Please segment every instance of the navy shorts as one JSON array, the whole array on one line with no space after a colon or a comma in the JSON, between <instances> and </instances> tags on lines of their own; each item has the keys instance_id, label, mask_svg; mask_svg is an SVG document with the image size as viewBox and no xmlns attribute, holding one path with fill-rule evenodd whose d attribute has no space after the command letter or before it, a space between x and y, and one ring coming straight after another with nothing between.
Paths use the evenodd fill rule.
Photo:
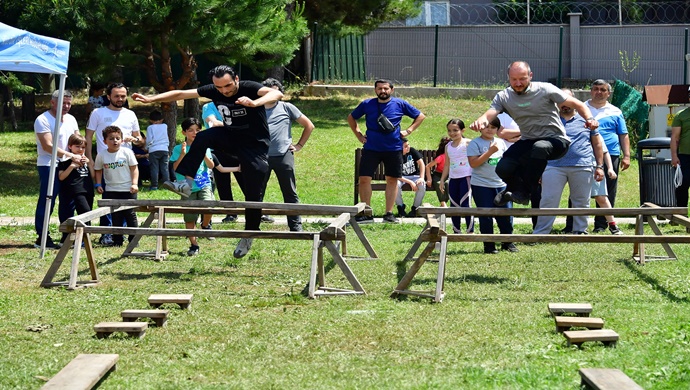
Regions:
<instances>
[{"instance_id":1,"label":"navy shorts","mask_svg":"<svg viewBox=\"0 0 690 390\"><path fill-rule=\"evenodd\" d=\"M364 149L362 152L359 175L372 177L381 162L383 161L385 176L388 176L398 178L402 177L402 165L403 161L402 156L402 151L380 152L371 151Z\"/></svg>"}]
</instances>

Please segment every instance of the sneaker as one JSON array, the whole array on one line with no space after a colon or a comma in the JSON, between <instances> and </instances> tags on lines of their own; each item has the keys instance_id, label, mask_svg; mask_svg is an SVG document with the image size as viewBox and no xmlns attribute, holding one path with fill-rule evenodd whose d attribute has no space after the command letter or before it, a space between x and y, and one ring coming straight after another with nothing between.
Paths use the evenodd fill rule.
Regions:
<instances>
[{"instance_id":1,"label":"sneaker","mask_svg":"<svg viewBox=\"0 0 690 390\"><path fill-rule=\"evenodd\" d=\"M114 244L114 242L111 234L103 234L99 240L99 244L103 246L113 246Z\"/></svg>"},{"instance_id":2,"label":"sneaker","mask_svg":"<svg viewBox=\"0 0 690 390\"><path fill-rule=\"evenodd\" d=\"M485 254L498 254L499 252L495 247L495 243L491 242L492 243L484 243L484 247L483 252Z\"/></svg>"},{"instance_id":3,"label":"sneaker","mask_svg":"<svg viewBox=\"0 0 690 390\"><path fill-rule=\"evenodd\" d=\"M501 249L504 250L511 252L518 252L519 250L515 245L514 243L504 243L501 245Z\"/></svg>"},{"instance_id":4,"label":"sneaker","mask_svg":"<svg viewBox=\"0 0 690 390\"><path fill-rule=\"evenodd\" d=\"M392 212L387 212L383 217L383 222L388 223L397 223L399 222L395 217Z\"/></svg>"},{"instance_id":5,"label":"sneaker","mask_svg":"<svg viewBox=\"0 0 690 390\"><path fill-rule=\"evenodd\" d=\"M201 229L204 230L212 230L212 227L210 223L208 226L205 226L201 225ZM208 237L204 237L207 238L209 240L215 240L215 237L210 236Z\"/></svg>"},{"instance_id":6,"label":"sneaker","mask_svg":"<svg viewBox=\"0 0 690 390\"><path fill-rule=\"evenodd\" d=\"M588 235L588 232L586 231L573 231L572 234L579 235Z\"/></svg>"},{"instance_id":7,"label":"sneaker","mask_svg":"<svg viewBox=\"0 0 690 390\"><path fill-rule=\"evenodd\" d=\"M596 227L595 229L594 227L593 233L601 233L605 232L605 228L601 227Z\"/></svg>"},{"instance_id":8,"label":"sneaker","mask_svg":"<svg viewBox=\"0 0 690 390\"><path fill-rule=\"evenodd\" d=\"M245 256L251 248L253 240L252 238L241 238L233 254L234 258L241 258Z\"/></svg>"},{"instance_id":9,"label":"sneaker","mask_svg":"<svg viewBox=\"0 0 690 390\"><path fill-rule=\"evenodd\" d=\"M188 256L194 256L199 254L200 252L200 247L197 245L191 245L187 253Z\"/></svg>"},{"instance_id":10,"label":"sneaker","mask_svg":"<svg viewBox=\"0 0 690 390\"><path fill-rule=\"evenodd\" d=\"M275 219L271 217L266 215L262 215L261 218L261 222L270 223L274 223L275 221Z\"/></svg>"},{"instance_id":11,"label":"sneaker","mask_svg":"<svg viewBox=\"0 0 690 390\"><path fill-rule=\"evenodd\" d=\"M405 211L406 206L404 204L402 205L397 205L397 207L398 217L403 218L407 216L408 216Z\"/></svg>"},{"instance_id":12,"label":"sneaker","mask_svg":"<svg viewBox=\"0 0 690 390\"><path fill-rule=\"evenodd\" d=\"M300 223L289 227L289 230L295 232L300 232L304 231L301 223Z\"/></svg>"},{"instance_id":13,"label":"sneaker","mask_svg":"<svg viewBox=\"0 0 690 390\"><path fill-rule=\"evenodd\" d=\"M529 195L524 193L518 192L506 192L504 198L506 198L514 203L525 205L529 205L530 199Z\"/></svg>"},{"instance_id":14,"label":"sneaker","mask_svg":"<svg viewBox=\"0 0 690 390\"><path fill-rule=\"evenodd\" d=\"M157 191L158 189L158 187L157 187L153 186L155 187L150 187L149 190L152 191Z\"/></svg>"},{"instance_id":15,"label":"sneaker","mask_svg":"<svg viewBox=\"0 0 690 390\"><path fill-rule=\"evenodd\" d=\"M413 218L417 217L417 207L415 207L413 206L410 211L411 212L407 213L407 217Z\"/></svg>"},{"instance_id":16,"label":"sneaker","mask_svg":"<svg viewBox=\"0 0 690 390\"><path fill-rule=\"evenodd\" d=\"M364 224L371 223L374 221L373 216L361 214L359 214L355 216L355 220L360 224Z\"/></svg>"},{"instance_id":17,"label":"sneaker","mask_svg":"<svg viewBox=\"0 0 690 390\"><path fill-rule=\"evenodd\" d=\"M509 201L508 196L510 193L505 190L498 192L493 201L494 205L501 207L506 205Z\"/></svg>"},{"instance_id":18,"label":"sneaker","mask_svg":"<svg viewBox=\"0 0 690 390\"><path fill-rule=\"evenodd\" d=\"M612 235L623 235L623 233L616 224L610 224L608 228Z\"/></svg>"},{"instance_id":19,"label":"sneaker","mask_svg":"<svg viewBox=\"0 0 690 390\"><path fill-rule=\"evenodd\" d=\"M237 221L237 216L235 215L226 215L226 217L220 222L225 223L229 223Z\"/></svg>"},{"instance_id":20,"label":"sneaker","mask_svg":"<svg viewBox=\"0 0 690 390\"><path fill-rule=\"evenodd\" d=\"M189 185L186 181L177 181L173 182L169 181L165 181L161 187L180 195L185 198L188 198L191 194L191 189Z\"/></svg>"},{"instance_id":21,"label":"sneaker","mask_svg":"<svg viewBox=\"0 0 690 390\"><path fill-rule=\"evenodd\" d=\"M47 249L56 250L61 248L61 244L57 244L53 242L51 237L47 237L45 249ZM40 237L35 241L34 246L35 248L40 249L41 247L41 239Z\"/></svg>"}]
</instances>

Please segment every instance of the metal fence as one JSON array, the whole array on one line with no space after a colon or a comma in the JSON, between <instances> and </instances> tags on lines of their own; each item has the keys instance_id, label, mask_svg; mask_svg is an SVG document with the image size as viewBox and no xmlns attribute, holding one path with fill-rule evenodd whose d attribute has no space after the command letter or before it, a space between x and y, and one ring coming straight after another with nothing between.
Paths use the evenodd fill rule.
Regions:
<instances>
[{"instance_id":1,"label":"metal fence","mask_svg":"<svg viewBox=\"0 0 690 390\"><path fill-rule=\"evenodd\" d=\"M467 25L546 24L559 24L568 23L569 13L582 13L581 25L617 25L640 24L671 24L686 23L690 18L690 1L639 2L625 1L607 1L585 2L564 1L552 2L530 1L520 3L508 2L485 4L453 4L453 2L427 1L422 4L422 13L414 18L391 23L386 26L394 26Z\"/></svg>"},{"instance_id":2,"label":"metal fence","mask_svg":"<svg viewBox=\"0 0 690 390\"><path fill-rule=\"evenodd\" d=\"M398 27L380 28L367 35L365 41L367 79L389 78L403 84L440 85L492 85L506 83L506 65L515 60L525 60L530 63L536 80L579 79L590 80L600 78L625 80L637 85L687 83L685 54L688 44L688 25L622 26L581 26L575 21L568 25L516 25L424 27Z\"/></svg>"}]
</instances>

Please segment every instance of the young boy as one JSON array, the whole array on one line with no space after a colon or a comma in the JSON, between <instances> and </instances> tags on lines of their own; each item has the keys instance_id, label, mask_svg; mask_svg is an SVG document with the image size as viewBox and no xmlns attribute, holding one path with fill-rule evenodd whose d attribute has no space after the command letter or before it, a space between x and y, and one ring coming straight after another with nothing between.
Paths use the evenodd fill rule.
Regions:
<instances>
[{"instance_id":1,"label":"young boy","mask_svg":"<svg viewBox=\"0 0 690 390\"><path fill-rule=\"evenodd\" d=\"M214 166L210 149L207 149L203 161L197 170L191 192L188 198L182 197L182 199L197 200L214 200L209 172ZM182 132L185 137L185 141L181 144L174 146L170 160L173 164L174 169L176 169L189 150L197 135L202 129L200 121L195 118L187 118L181 123ZM184 214L185 225L186 229L195 229L199 214ZM189 236L191 246L187 252L188 256L193 256L199 254L200 249L196 236ZM211 230L211 220L212 214L205 214L202 218L201 229ZM184 181L185 177L176 173L176 179L179 181ZM163 187L167 189L166 185L170 181L163 183Z\"/></svg>"},{"instance_id":2,"label":"young boy","mask_svg":"<svg viewBox=\"0 0 690 390\"><path fill-rule=\"evenodd\" d=\"M163 124L163 117L160 111L155 110L150 113L149 117L151 124L147 129L147 144L150 173L150 191L158 190L159 176L164 182L169 181L169 156L168 152L169 142L167 131L167 125Z\"/></svg>"},{"instance_id":3,"label":"young boy","mask_svg":"<svg viewBox=\"0 0 690 390\"><path fill-rule=\"evenodd\" d=\"M121 147L123 140L123 134L120 128L116 126L107 126L103 131L103 136L107 149L97 155L94 166L95 172L95 182L94 186L103 199L137 199L138 185L138 168L135 156L131 149ZM135 211L131 209L112 214L112 226L123 226L123 220L126 221L128 227L137 227L138 223ZM123 235L113 235L114 246L123 246ZM103 181L106 185L107 191L102 188ZM128 238L131 242L132 235Z\"/></svg>"}]
</instances>

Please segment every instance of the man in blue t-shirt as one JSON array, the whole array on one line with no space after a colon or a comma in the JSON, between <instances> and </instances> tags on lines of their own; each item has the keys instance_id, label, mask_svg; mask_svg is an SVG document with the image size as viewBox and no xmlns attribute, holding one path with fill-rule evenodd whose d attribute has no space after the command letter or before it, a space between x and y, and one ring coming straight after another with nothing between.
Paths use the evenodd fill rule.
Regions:
<instances>
[{"instance_id":1,"label":"man in blue t-shirt","mask_svg":"<svg viewBox=\"0 0 690 390\"><path fill-rule=\"evenodd\" d=\"M357 138L363 145L363 149L360 163L359 182L359 196L366 204L370 206L372 192L371 183L372 177L379 164L383 161L386 179L385 201L386 205L386 212L383 218L384 222L398 222L392 212L397 192L397 183L402 174L402 152L403 146L402 137L407 137L420 126L425 117L419 110L406 101L392 96L394 87L390 80L375 80L375 91L377 98L364 99L352 112L347 119L349 125ZM404 115L414 119L407 129L401 131L400 124ZM366 127L366 135L362 133L356 121L365 115ZM373 216L360 215L355 218L359 222L373 222Z\"/></svg>"},{"instance_id":2,"label":"man in blue t-shirt","mask_svg":"<svg viewBox=\"0 0 690 390\"><path fill-rule=\"evenodd\" d=\"M185 177L185 181L172 183L167 182L165 187L183 196L189 197L196 172L203 159L208 148L235 156L239 160L242 172L243 183L241 187L244 193L246 201L263 201L268 169L268 153L270 138L264 105L281 99L283 95L280 91L266 87L255 81L240 81L233 67L221 65L209 71L213 83L195 89L181 90L174 90L151 96L146 96L136 93L131 96L136 100L145 103L166 102L203 97L211 99L221 115L222 126L213 127L199 133L189 151L175 171ZM261 209L247 209L245 230L259 230L261 219ZM253 238L242 238L233 254L237 258L244 257L251 247Z\"/></svg>"}]
</instances>

